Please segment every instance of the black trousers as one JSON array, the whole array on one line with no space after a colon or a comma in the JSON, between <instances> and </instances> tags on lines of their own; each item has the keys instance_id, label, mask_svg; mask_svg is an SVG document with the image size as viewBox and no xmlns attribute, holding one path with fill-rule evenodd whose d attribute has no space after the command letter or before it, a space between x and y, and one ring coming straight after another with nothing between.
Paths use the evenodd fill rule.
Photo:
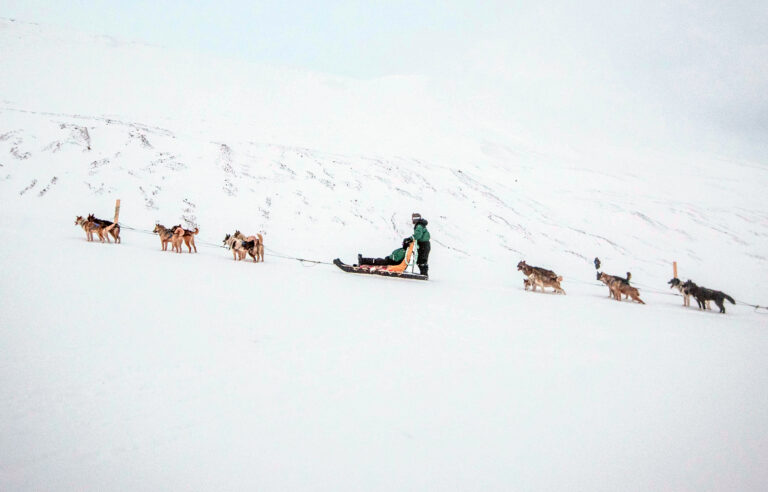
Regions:
<instances>
[{"instance_id":1,"label":"black trousers","mask_svg":"<svg viewBox=\"0 0 768 492\"><path fill-rule=\"evenodd\" d=\"M396 265L402 262L397 262L388 257L384 258L362 258L360 265L370 265L383 266Z\"/></svg>"},{"instance_id":2,"label":"black trousers","mask_svg":"<svg viewBox=\"0 0 768 492\"><path fill-rule=\"evenodd\" d=\"M428 275L428 262L429 254L431 249L431 245L429 241L425 241L423 242L417 242L418 250L417 265L422 275Z\"/></svg>"}]
</instances>

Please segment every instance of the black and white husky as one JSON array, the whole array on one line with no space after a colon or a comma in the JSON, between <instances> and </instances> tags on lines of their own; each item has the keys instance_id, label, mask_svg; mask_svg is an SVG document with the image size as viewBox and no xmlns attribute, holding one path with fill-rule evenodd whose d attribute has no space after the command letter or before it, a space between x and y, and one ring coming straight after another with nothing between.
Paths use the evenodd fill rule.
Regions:
<instances>
[{"instance_id":1,"label":"black and white husky","mask_svg":"<svg viewBox=\"0 0 768 492\"><path fill-rule=\"evenodd\" d=\"M682 286L687 290L689 294L694 296L696 299L700 309L704 309L708 301L714 301L718 307L721 313L725 313L724 300L727 300L735 305L734 299L728 295L722 292L698 286L689 280Z\"/></svg>"}]
</instances>

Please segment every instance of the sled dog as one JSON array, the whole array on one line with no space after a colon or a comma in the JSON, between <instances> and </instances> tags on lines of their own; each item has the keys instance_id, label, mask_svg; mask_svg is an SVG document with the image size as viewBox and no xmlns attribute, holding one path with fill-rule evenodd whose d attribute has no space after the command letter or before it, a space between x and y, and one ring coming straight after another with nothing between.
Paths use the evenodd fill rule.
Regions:
<instances>
[{"instance_id":1,"label":"sled dog","mask_svg":"<svg viewBox=\"0 0 768 492\"><path fill-rule=\"evenodd\" d=\"M115 243L121 243L120 232L120 228L119 224L106 220L96 218L93 214L88 214L88 221L91 221L102 229L104 233L104 236L107 240L107 242L111 242L108 235L111 235L114 239Z\"/></svg>"},{"instance_id":2,"label":"sled dog","mask_svg":"<svg viewBox=\"0 0 768 492\"><path fill-rule=\"evenodd\" d=\"M554 292L565 294L565 291L561 288L560 283L563 279L563 278L552 271L547 269L528 265L525 261L520 261L517 266L518 270L528 277L528 283L524 282L524 286L526 289L530 286L532 291L535 291L537 286L541 287L542 291L544 291L544 287L550 287L554 289Z\"/></svg>"},{"instance_id":3,"label":"sled dog","mask_svg":"<svg viewBox=\"0 0 768 492\"><path fill-rule=\"evenodd\" d=\"M178 234L181 228L182 237L184 242L188 249L191 254L193 247L196 254L197 252L195 241L195 237L199 232L199 228L195 227L194 231L186 229L181 227L181 225L177 225L171 228L174 232Z\"/></svg>"},{"instance_id":4,"label":"sled dog","mask_svg":"<svg viewBox=\"0 0 768 492\"><path fill-rule=\"evenodd\" d=\"M612 297L618 301L621 301L622 293L627 298L631 297L633 301L645 304L640 298L638 289L629 285L626 281L627 280L620 277L612 276L601 272L599 279L608 286L611 291Z\"/></svg>"},{"instance_id":5,"label":"sled dog","mask_svg":"<svg viewBox=\"0 0 768 492\"><path fill-rule=\"evenodd\" d=\"M565 292L560 285L563 279L562 276L553 277L544 274L538 271L533 271L533 273L528 277L531 282L532 290L535 291L536 286L540 286L542 291L544 291L544 287L550 287L554 289L554 292L564 294Z\"/></svg>"},{"instance_id":6,"label":"sled dog","mask_svg":"<svg viewBox=\"0 0 768 492\"><path fill-rule=\"evenodd\" d=\"M517 267L518 271L522 271L525 275L529 277L535 272L542 276L556 279L557 275L553 271L539 267L532 266L528 265L524 260L518 263Z\"/></svg>"},{"instance_id":7,"label":"sled dog","mask_svg":"<svg viewBox=\"0 0 768 492\"><path fill-rule=\"evenodd\" d=\"M94 233L98 234L100 241L103 242L104 240L104 233L101 227L86 219L81 216L77 216L75 220L75 225L80 225L86 234L87 241L94 241Z\"/></svg>"},{"instance_id":8,"label":"sled dog","mask_svg":"<svg viewBox=\"0 0 768 492\"><path fill-rule=\"evenodd\" d=\"M238 229L232 236L244 242L244 246L247 250L248 254L254 259L254 262L264 261L264 242L262 233L260 232L255 235L247 236L243 235Z\"/></svg>"},{"instance_id":9,"label":"sled dog","mask_svg":"<svg viewBox=\"0 0 768 492\"><path fill-rule=\"evenodd\" d=\"M222 243L225 245L233 252L233 259L238 261L244 259L248 251L243 247L243 241L227 233Z\"/></svg>"},{"instance_id":10,"label":"sled dog","mask_svg":"<svg viewBox=\"0 0 768 492\"><path fill-rule=\"evenodd\" d=\"M172 243L174 234L173 230L166 228L160 224L156 224L153 232L158 234L160 238L162 251L167 251L168 244Z\"/></svg>"},{"instance_id":11,"label":"sled dog","mask_svg":"<svg viewBox=\"0 0 768 492\"><path fill-rule=\"evenodd\" d=\"M690 306L690 293L687 288L684 287L684 283L675 277L671 279L668 283L671 289L677 289L683 297L683 305L686 307ZM707 309L709 309L709 305L707 305Z\"/></svg>"},{"instance_id":12,"label":"sled dog","mask_svg":"<svg viewBox=\"0 0 768 492\"><path fill-rule=\"evenodd\" d=\"M735 305L734 299L728 295L722 292L698 286L689 280L684 285L692 296L696 299L699 309L705 309L706 305L706 301L714 301L718 307L720 313L725 313L724 300L727 300Z\"/></svg>"},{"instance_id":13,"label":"sled dog","mask_svg":"<svg viewBox=\"0 0 768 492\"><path fill-rule=\"evenodd\" d=\"M609 289L609 297L613 297L612 296L614 292L611 286L611 281L617 281L628 285L631 278L631 273L627 271L627 277L625 278L613 275L609 275L598 271L596 277L597 280L603 282Z\"/></svg>"}]
</instances>

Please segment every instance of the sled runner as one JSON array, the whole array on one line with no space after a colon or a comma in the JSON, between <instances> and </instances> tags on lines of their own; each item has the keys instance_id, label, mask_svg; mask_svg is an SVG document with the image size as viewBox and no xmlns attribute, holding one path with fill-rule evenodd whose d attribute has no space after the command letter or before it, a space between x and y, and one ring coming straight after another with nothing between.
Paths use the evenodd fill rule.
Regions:
<instances>
[{"instance_id":1,"label":"sled runner","mask_svg":"<svg viewBox=\"0 0 768 492\"><path fill-rule=\"evenodd\" d=\"M374 267L357 267L343 263L340 259L336 258L333 262L337 267L346 272L351 273L365 274L378 275L387 277L423 280L428 280L427 276L414 273L390 271L385 269Z\"/></svg>"}]
</instances>

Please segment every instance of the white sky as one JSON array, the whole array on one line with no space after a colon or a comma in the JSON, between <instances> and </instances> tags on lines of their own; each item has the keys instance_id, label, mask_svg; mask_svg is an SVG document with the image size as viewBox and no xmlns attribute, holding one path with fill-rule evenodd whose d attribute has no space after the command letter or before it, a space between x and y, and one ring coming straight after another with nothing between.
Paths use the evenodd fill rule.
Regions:
<instances>
[{"instance_id":1,"label":"white sky","mask_svg":"<svg viewBox=\"0 0 768 492\"><path fill-rule=\"evenodd\" d=\"M697 126L707 134L735 138L761 151L768 150L768 7L766 1L605 1L541 2L537 1L339 2L178 1L88 1L0 0L0 16L50 24L178 49L200 51L272 65L293 67L360 78L394 75L421 75L449 81L482 95L503 118L535 113L548 115L559 124L572 124L591 117L597 130L633 132L632 118L671 130Z\"/></svg>"}]
</instances>

